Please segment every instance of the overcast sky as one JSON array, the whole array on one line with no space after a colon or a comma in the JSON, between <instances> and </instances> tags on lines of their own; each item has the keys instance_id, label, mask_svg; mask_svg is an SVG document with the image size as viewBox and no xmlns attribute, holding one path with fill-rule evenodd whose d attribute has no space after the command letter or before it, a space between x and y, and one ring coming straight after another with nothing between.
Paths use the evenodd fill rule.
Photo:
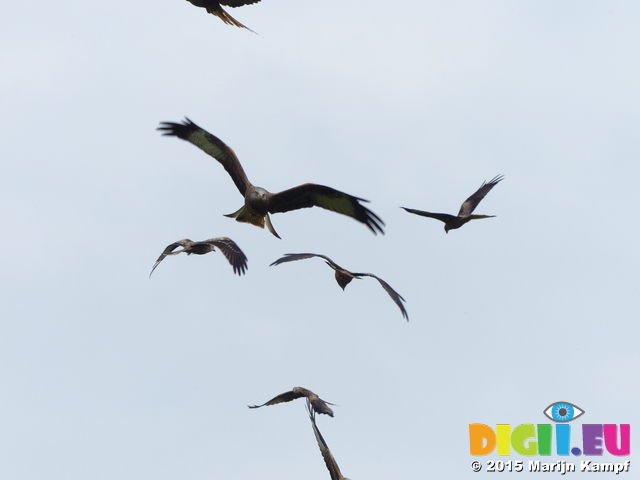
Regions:
<instances>
[{"instance_id":1,"label":"overcast sky","mask_svg":"<svg viewBox=\"0 0 640 480\"><path fill-rule=\"evenodd\" d=\"M322 1L269 0L228 11L258 34L228 25L183 0L100 2L65 1L0 3L1 75L0 210L2 220L0 298L0 479L181 479L328 479L302 400L255 410L248 409L300 384L334 404L335 417L316 420L344 475L355 480L477 478L470 467L468 424L550 424L542 411L554 401L570 401L586 412L577 422L640 425L639 278L640 96L640 3L633 1ZM386 235L375 235L351 218L316 208L271 216L282 241L259 228L224 218L244 202L227 173L216 161L188 143L156 132L159 121L179 121L186 116L233 147L252 183L276 192L307 182L320 183L372 201L368 206L386 222ZM237 276L221 254L168 257L148 279L153 262L167 245L184 237L199 240L220 236L233 238L249 258L247 275ZM268 267L272 261L289 252L320 252L347 269L380 275L406 299L409 323L373 278L353 281L343 293L321 258ZM498 174L506 175L474 212L493 216L445 234L442 222L409 214L399 206L455 214L469 194ZM551 456L549 461L586 459ZM515 454L502 460L528 460Z\"/></svg>"}]
</instances>

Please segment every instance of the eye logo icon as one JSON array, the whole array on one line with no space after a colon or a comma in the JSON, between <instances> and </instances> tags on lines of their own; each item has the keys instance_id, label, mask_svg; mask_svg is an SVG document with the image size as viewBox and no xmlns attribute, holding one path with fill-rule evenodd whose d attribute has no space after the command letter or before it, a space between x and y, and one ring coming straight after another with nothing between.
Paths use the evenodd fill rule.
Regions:
<instances>
[{"instance_id":1,"label":"eye logo icon","mask_svg":"<svg viewBox=\"0 0 640 480\"><path fill-rule=\"evenodd\" d=\"M556 402L546 408L543 413L550 419L556 422L565 423L574 420L584 414L584 411L575 405L568 402Z\"/></svg>"}]
</instances>

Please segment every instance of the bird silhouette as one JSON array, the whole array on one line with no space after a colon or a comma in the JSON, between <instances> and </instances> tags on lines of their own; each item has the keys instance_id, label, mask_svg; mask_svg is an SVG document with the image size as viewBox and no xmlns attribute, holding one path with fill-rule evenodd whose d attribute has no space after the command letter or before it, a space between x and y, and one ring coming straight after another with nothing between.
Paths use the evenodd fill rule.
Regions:
<instances>
[{"instance_id":1,"label":"bird silhouette","mask_svg":"<svg viewBox=\"0 0 640 480\"><path fill-rule=\"evenodd\" d=\"M234 273L240 275L244 274L247 267L247 258L242 251L234 241L227 237L218 237L202 241L194 242L189 239L180 240L168 245L156 261L149 275L149 277L165 257L179 254L185 252L189 255L193 254L202 255L214 251L217 246L233 267ZM183 249L175 251L178 247Z\"/></svg>"},{"instance_id":2,"label":"bird silhouette","mask_svg":"<svg viewBox=\"0 0 640 480\"><path fill-rule=\"evenodd\" d=\"M360 278L366 276L375 278L400 309L404 318L408 320L408 315L402 302L405 302L404 298L393 289L387 282L375 275L370 273L359 273L351 272L341 267L325 255L310 253L289 253L273 262L270 266L278 265L283 263L317 257L323 258L326 262L335 272L335 278L340 287L344 290L349 283L355 278Z\"/></svg>"},{"instance_id":3,"label":"bird silhouette","mask_svg":"<svg viewBox=\"0 0 640 480\"><path fill-rule=\"evenodd\" d=\"M488 182L484 182L479 189L462 204L457 216L440 213L434 213L401 207L410 213L439 220L445 223L444 229L446 233L450 230L459 228L471 220L475 219L490 218L495 217L495 215L472 215L472 213L480 202L493 187L505 177L501 175L498 175Z\"/></svg>"},{"instance_id":4,"label":"bird silhouette","mask_svg":"<svg viewBox=\"0 0 640 480\"><path fill-rule=\"evenodd\" d=\"M291 391L285 392L273 398L267 402L261 405L249 405L248 408L259 408L265 406L273 405L285 402L289 402L298 398L305 397L312 407L315 412L333 417L333 412L328 405L335 405L319 398L314 392L302 387L294 387Z\"/></svg>"}]
</instances>

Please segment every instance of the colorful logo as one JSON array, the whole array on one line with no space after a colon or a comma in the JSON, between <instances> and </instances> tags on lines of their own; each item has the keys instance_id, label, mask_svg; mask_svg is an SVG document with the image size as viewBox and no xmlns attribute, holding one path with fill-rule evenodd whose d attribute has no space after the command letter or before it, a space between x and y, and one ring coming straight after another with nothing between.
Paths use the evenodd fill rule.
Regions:
<instances>
[{"instance_id":1,"label":"colorful logo","mask_svg":"<svg viewBox=\"0 0 640 480\"><path fill-rule=\"evenodd\" d=\"M558 422L568 422L573 420L585 413L585 412L576 406L568 402L556 402L545 409L543 412L549 419Z\"/></svg>"},{"instance_id":2,"label":"colorful logo","mask_svg":"<svg viewBox=\"0 0 640 480\"><path fill-rule=\"evenodd\" d=\"M556 422L555 427L551 424L523 424L513 427L509 424L495 424L495 429L487 425L478 423L469 425L469 442L471 456L486 456L497 450L499 456L510 456L513 451L523 456L549 456L553 453L560 456L601 456L605 453L616 456L630 456L630 424L583 424L572 431L572 427L568 423L583 415L585 411L570 402L555 402L547 407L543 412L550 420ZM571 438L576 429L582 433L581 440Z\"/></svg>"}]
</instances>

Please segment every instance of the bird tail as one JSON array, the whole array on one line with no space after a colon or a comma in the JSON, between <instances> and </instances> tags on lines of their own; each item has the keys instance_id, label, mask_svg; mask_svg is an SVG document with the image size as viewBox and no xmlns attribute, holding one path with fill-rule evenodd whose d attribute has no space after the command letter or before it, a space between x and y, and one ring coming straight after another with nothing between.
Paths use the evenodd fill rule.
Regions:
<instances>
[{"instance_id":1,"label":"bird tail","mask_svg":"<svg viewBox=\"0 0 640 480\"><path fill-rule=\"evenodd\" d=\"M241 208L234 213L223 215L230 218L235 218L239 222L247 223L263 228L265 227L265 219L267 227L272 234L278 238L282 238L277 234L271 223L269 215L267 214L263 216L251 213L245 206Z\"/></svg>"},{"instance_id":2,"label":"bird tail","mask_svg":"<svg viewBox=\"0 0 640 480\"><path fill-rule=\"evenodd\" d=\"M219 17L225 24L237 26L237 27L244 28L256 34L256 32L247 27L238 21L234 18L228 13L219 5L215 7L211 8L207 8L207 12Z\"/></svg>"}]
</instances>

